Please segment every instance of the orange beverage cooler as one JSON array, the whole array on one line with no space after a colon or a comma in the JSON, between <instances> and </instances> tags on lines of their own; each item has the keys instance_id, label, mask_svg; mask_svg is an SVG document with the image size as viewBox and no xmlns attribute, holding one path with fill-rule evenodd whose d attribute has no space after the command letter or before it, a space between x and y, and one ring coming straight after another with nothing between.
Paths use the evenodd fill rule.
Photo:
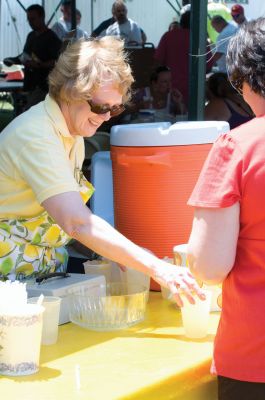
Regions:
<instances>
[{"instance_id":1,"label":"orange beverage cooler","mask_svg":"<svg viewBox=\"0 0 265 400\"><path fill-rule=\"evenodd\" d=\"M180 122L169 126L169 123L135 124L114 126L111 131L111 155L113 175L114 215L115 226L120 232L139 245L152 251L159 257L172 256L175 245L187 242L190 234L193 215L193 208L187 206L188 199L196 182L203 164L214 140L222 133L230 130L227 122L213 121L204 121L202 122ZM159 291L159 285L152 281L151 289Z\"/></svg>"}]
</instances>

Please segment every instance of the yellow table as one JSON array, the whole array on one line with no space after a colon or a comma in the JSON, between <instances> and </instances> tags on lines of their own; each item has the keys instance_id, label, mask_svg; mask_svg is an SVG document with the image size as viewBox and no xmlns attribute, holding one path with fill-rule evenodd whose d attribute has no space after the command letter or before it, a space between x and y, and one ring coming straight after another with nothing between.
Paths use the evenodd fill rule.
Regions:
<instances>
[{"instance_id":1,"label":"yellow table","mask_svg":"<svg viewBox=\"0 0 265 400\"><path fill-rule=\"evenodd\" d=\"M212 344L219 318L219 313L211 313L209 331L207 338L196 340L186 339L182 326L180 311L172 304L161 298L161 294L152 292L148 303L146 318L144 322L125 330L113 332L95 332L84 329L70 323L60 326L58 344L50 346L42 346L40 370L37 374L23 377L0 377L0 387L1 399L12 400L108 400L116 399L139 400L164 400L168 399L197 400L216 400L216 380L209 373L209 369L212 352Z\"/></svg>"}]
</instances>

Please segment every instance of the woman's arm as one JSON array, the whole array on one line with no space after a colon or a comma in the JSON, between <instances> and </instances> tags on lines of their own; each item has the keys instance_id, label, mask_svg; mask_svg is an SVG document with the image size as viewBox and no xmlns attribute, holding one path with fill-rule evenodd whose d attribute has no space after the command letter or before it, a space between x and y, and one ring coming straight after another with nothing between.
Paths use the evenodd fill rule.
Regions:
<instances>
[{"instance_id":1,"label":"woman's arm","mask_svg":"<svg viewBox=\"0 0 265 400\"><path fill-rule=\"evenodd\" d=\"M132 257L136 258L139 251L138 247L131 242L128 246L129 241L104 220L96 215L92 214L88 207L85 206L78 192L68 192L51 197L43 202L43 206L65 232L71 237L77 240L95 252L105 257L119 262L124 265L132 264ZM139 269L138 262L133 262L133 267ZM141 271L146 272L145 267Z\"/></svg>"},{"instance_id":2,"label":"woman's arm","mask_svg":"<svg viewBox=\"0 0 265 400\"><path fill-rule=\"evenodd\" d=\"M239 231L239 219L240 207L238 202L230 207L217 209L195 208L195 212L192 229L188 245L188 260L190 269L194 276L205 282L212 284L221 283L231 270L234 264Z\"/></svg>"},{"instance_id":3,"label":"woman's arm","mask_svg":"<svg viewBox=\"0 0 265 400\"><path fill-rule=\"evenodd\" d=\"M107 258L140 271L152 277L164 286L169 288L180 306L183 304L180 295L180 290L193 304L194 300L192 293L197 294L200 298L204 297L195 280L184 268L178 268L163 261L146 251L129 240L121 234L105 221L99 217L95 215L84 205L78 192L68 192L51 197L43 202L43 206L60 227L70 236L97 253Z\"/></svg>"}]
</instances>

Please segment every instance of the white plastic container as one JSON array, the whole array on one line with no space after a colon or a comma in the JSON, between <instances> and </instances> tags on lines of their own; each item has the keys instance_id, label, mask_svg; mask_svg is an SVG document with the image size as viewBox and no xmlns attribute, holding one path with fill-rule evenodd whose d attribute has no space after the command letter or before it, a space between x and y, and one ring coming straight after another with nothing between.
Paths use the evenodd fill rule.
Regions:
<instances>
[{"instance_id":1,"label":"white plastic container","mask_svg":"<svg viewBox=\"0 0 265 400\"><path fill-rule=\"evenodd\" d=\"M41 293L45 296L52 296L59 297L62 299L61 303L59 321L59 325L66 323L70 321L69 316L69 294L75 289L82 287L88 288L91 294L97 295L100 291L100 286L105 285L106 283L104 276L100 276L80 274L72 274L66 278L58 278L58 277L47 280L40 284L36 283L32 284L27 284L28 297L38 297Z\"/></svg>"}]
</instances>

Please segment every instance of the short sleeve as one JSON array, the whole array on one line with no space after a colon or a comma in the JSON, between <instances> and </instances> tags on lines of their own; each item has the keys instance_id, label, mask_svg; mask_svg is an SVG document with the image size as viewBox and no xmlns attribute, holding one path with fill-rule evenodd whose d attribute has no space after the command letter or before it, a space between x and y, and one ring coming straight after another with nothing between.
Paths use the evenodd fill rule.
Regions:
<instances>
[{"instance_id":1,"label":"short sleeve","mask_svg":"<svg viewBox=\"0 0 265 400\"><path fill-rule=\"evenodd\" d=\"M71 191L79 191L79 187L74 177L69 160L66 155L62 142L50 139L50 141L46 140L42 142L39 140L31 141L21 151L17 160L18 176L18 180L26 181L31 188L40 204L45 200L55 195Z\"/></svg>"},{"instance_id":2,"label":"short sleeve","mask_svg":"<svg viewBox=\"0 0 265 400\"><path fill-rule=\"evenodd\" d=\"M63 40L67 33L63 26L60 22L56 22L51 28L51 29L57 36L60 40Z\"/></svg>"},{"instance_id":3,"label":"short sleeve","mask_svg":"<svg viewBox=\"0 0 265 400\"><path fill-rule=\"evenodd\" d=\"M225 38L221 39L217 39L216 46L216 52L219 53L226 54L227 50L227 44Z\"/></svg>"},{"instance_id":4,"label":"short sleeve","mask_svg":"<svg viewBox=\"0 0 265 400\"><path fill-rule=\"evenodd\" d=\"M137 24L133 22L132 25L131 33L130 37L130 41L137 41L135 42L140 43L142 42L141 33L140 29Z\"/></svg>"},{"instance_id":5,"label":"short sleeve","mask_svg":"<svg viewBox=\"0 0 265 400\"><path fill-rule=\"evenodd\" d=\"M223 208L231 206L241 200L242 194L241 186L242 178L242 167L243 163L242 158L242 154L237 144L229 133L220 136L214 144L206 160L194 189L188 202L188 205L197 207L214 208Z\"/></svg>"}]
</instances>

